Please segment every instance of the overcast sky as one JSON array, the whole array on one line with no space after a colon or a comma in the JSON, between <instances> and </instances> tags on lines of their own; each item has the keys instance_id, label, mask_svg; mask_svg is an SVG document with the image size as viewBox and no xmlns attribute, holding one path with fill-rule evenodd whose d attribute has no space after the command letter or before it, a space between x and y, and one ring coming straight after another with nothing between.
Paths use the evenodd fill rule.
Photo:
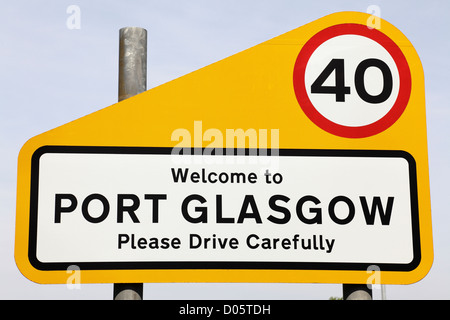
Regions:
<instances>
[{"instance_id":1,"label":"overcast sky","mask_svg":"<svg viewBox=\"0 0 450 320\"><path fill-rule=\"evenodd\" d=\"M84 1L2 1L0 9L0 145L1 149L0 170L0 299L110 299L112 295L112 284L83 284L79 290L68 290L65 285L39 285L28 280L19 273L14 261L14 241L17 158L20 148L29 138L117 102L118 33L122 26L139 26L148 29L148 89L176 78L334 12L345 11L366 11L370 5L377 5L381 11L381 16L399 29L410 39L421 59L425 74L429 155L435 259L431 271L423 280L413 285L399 286L387 286L387 298L392 299L450 299L450 216L448 209L450 170L450 91L447 87L450 69L449 54L450 50L448 13L450 9L450 2L446 0L406 1L323 0L319 1L279 0L224 0ZM327 299L331 296L342 296L342 285L312 284L144 284L145 299ZM70 15L66 11L70 5L76 5L81 9L80 29L69 29L66 22ZM379 291L375 290L375 298L380 297Z\"/></svg>"}]
</instances>

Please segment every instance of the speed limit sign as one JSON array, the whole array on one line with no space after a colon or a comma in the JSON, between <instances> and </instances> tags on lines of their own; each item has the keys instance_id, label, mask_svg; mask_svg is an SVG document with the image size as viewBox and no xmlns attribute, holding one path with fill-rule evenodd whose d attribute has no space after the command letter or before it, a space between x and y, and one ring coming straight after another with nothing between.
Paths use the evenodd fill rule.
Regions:
<instances>
[{"instance_id":1,"label":"speed limit sign","mask_svg":"<svg viewBox=\"0 0 450 320\"><path fill-rule=\"evenodd\" d=\"M363 138L378 134L391 126L402 114L408 103L411 91L411 73L406 59L401 50L394 41L378 30L369 28L365 25L348 23L331 26L325 29L315 35L307 42L298 55L294 70L294 87L297 99L301 107L310 120L322 129L334 135L349 138Z\"/></svg>"}]
</instances>

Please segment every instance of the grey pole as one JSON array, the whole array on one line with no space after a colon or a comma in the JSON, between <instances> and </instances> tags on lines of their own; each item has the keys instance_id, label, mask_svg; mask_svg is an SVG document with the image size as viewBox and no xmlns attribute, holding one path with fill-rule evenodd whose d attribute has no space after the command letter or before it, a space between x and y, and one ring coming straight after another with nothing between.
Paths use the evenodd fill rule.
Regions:
<instances>
[{"instance_id":1,"label":"grey pole","mask_svg":"<svg viewBox=\"0 0 450 320\"><path fill-rule=\"evenodd\" d=\"M386 293L386 285L381 285L381 299L383 300L387 300Z\"/></svg>"},{"instance_id":2,"label":"grey pole","mask_svg":"<svg viewBox=\"0 0 450 320\"><path fill-rule=\"evenodd\" d=\"M343 300L372 300L372 290L370 285L364 284L343 284Z\"/></svg>"},{"instance_id":3,"label":"grey pole","mask_svg":"<svg viewBox=\"0 0 450 320\"><path fill-rule=\"evenodd\" d=\"M119 57L119 101L123 100L143 92L146 91L147 69L147 32L145 29L137 27L126 27L121 29L120 28Z\"/></svg>"},{"instance_id":4,"label":"grey pole","mask_svg":"<svg viewBox=\"0 0 450 320\"><path fill-rule=\"evenodd\" d=\"M147 30L137 27L126 27L119 30L119 77L118 100L121 101L145 91L146 91L147 69ZM113 291L114 300L143 300L143 283L115 283Z\"/></svg>"}]
</instances>

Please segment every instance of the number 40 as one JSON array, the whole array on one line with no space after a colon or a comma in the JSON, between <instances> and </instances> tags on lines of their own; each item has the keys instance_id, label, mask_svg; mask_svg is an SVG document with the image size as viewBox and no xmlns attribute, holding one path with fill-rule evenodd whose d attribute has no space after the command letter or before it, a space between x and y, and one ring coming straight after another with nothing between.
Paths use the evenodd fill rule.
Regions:
<instances>
[{"instance_id":1,"label":"number 40","mask_svg":"<svg viewBox=\"0 0 450 320\"><path fill-rule=\"evenodd\" d=\"M357 67L355 73L355 89L360 98L366 102L376 104L386 101L391 95L393 87L392 73L388 65L380 59L371 58L362 61ZM344 65L344 59L332 59L311 86L311 94L335 94L336 102L345 102L345 95L350 93L350 87L345 86ZM371 95L366 89L364 77L366 70L370 67L376 67L382 72L383 80L383 88L380 94L376 95ZM324 86L323 84L334 71L335 73L335 86Z\"/></svg>"}]
</instances>

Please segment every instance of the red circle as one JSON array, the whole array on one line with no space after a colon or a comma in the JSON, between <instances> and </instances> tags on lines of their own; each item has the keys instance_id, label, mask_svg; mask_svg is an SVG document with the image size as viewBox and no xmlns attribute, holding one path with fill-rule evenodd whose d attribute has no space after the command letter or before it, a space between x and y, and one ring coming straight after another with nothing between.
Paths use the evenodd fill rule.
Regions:
<instances>
[{"instance_id":1,"label":"red circle","mask_svg":"<svg viewBox=\"0 0 450 320\"><path fill-rule=\"evenodd\" d=\"M363 138L378 134L393 125L402 114L408 103L411 91L411 76L409 67L406 59L400 48L388 36L376 29L370 29L365 25L351 23L335 25L327 28L314 35L302 48L298 56L294 67L293 80L294 89L299 105L311 121L324 130L330 133L341 137L352 138ZM380 119L370 124L362 126L347 126L336 123L328 119L318 112L309 98L306 90L305 79L305 73L306 67L312 54L321 44L330 39L337 36L350 34L363 36L372 39L385 48L392 57L398 69L400 81L399 88L399 92L396 101L387 114Z\"/></svg>"}]
</instances>

